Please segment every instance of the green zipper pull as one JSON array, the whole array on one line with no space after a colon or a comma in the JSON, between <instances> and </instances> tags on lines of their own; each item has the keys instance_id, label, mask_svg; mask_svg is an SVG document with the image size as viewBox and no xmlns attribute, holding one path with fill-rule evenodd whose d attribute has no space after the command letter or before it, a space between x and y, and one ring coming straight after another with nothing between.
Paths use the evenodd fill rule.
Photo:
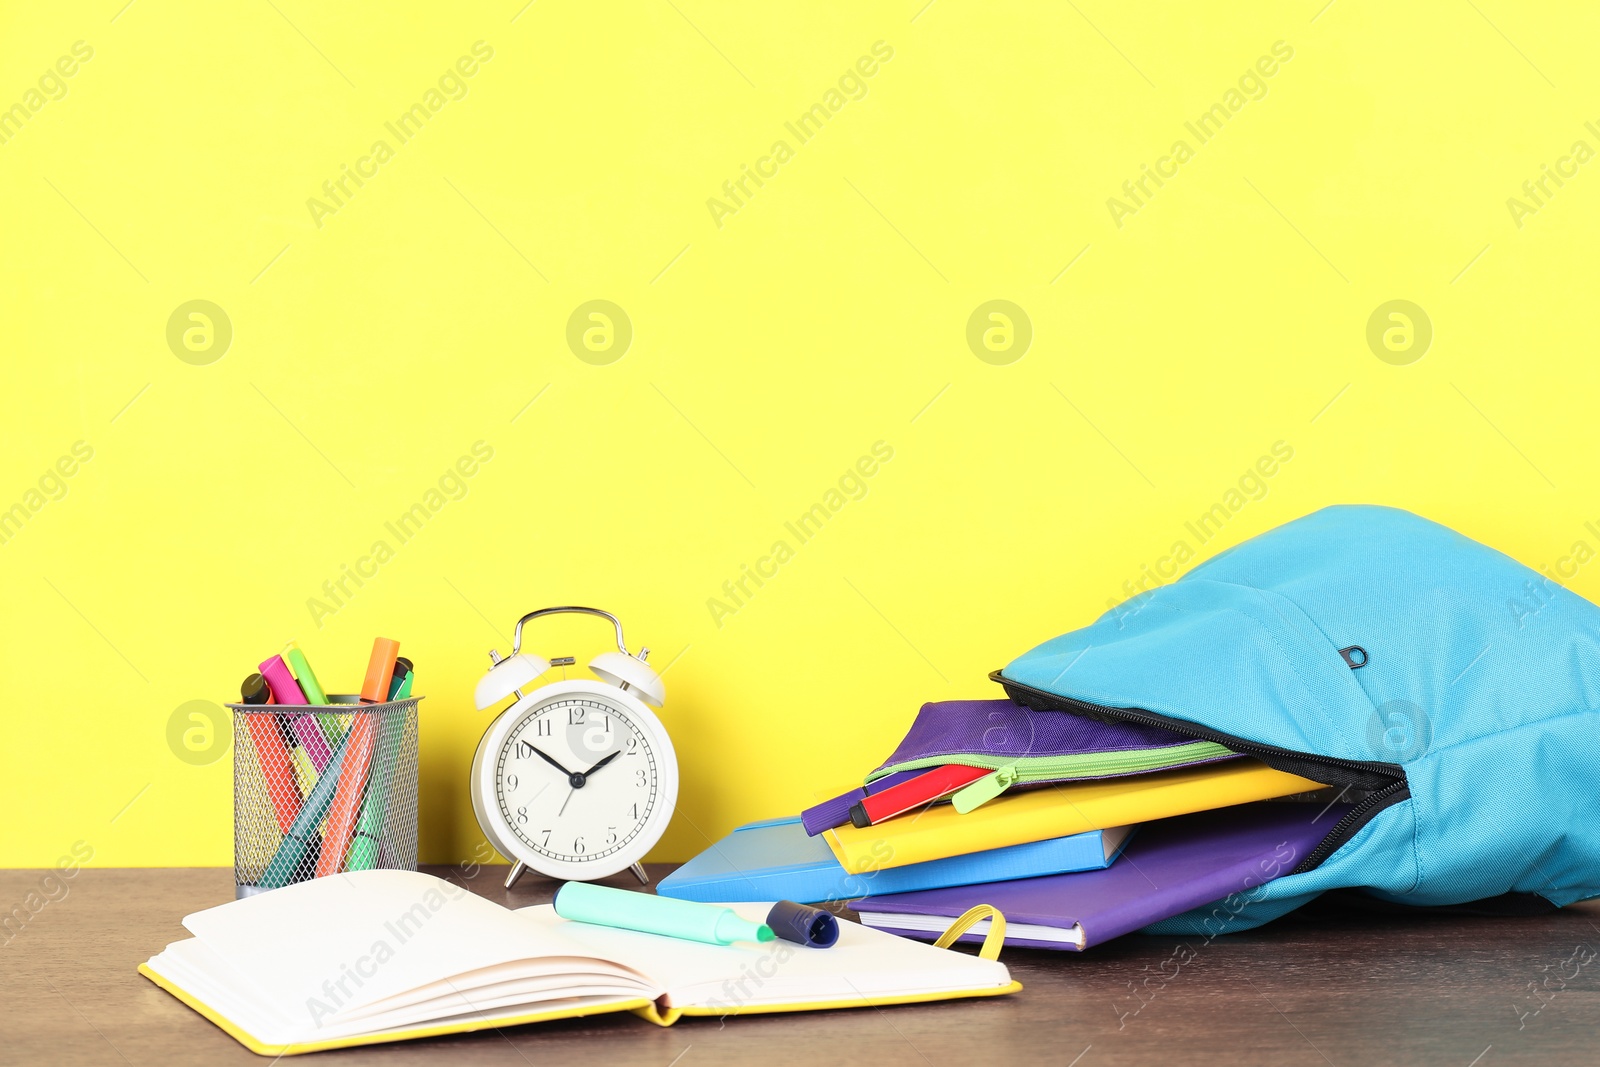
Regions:
<instances>
[{"instance_id":1,"label":"green zipper pull","mask_svg":"<svg viewBox=\"0 0 1600 1067\"><path fill-rule=\"evenodd\" d=\"M958 813L963 814L971 812L990 800L999 796L1018 780L1019 774L1014 764L998 769L993 773L975 781L955 793L952 800L954 806Z\"/></svg>"}]
</instances>

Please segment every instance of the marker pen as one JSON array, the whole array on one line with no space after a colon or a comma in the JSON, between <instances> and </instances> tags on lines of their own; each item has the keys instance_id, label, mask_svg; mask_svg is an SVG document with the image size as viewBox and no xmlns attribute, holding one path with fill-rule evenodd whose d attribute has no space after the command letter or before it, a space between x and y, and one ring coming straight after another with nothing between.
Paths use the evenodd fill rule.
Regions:
<instances>
[{"instance_id":1,"label":"marker pen","mask_svg":"<svg viewBox=\"0 0 1600 1067\"><path fill-rule=\"evenodd\" d=\"M296 713L286 712L291 729L319 774L325 769L331 757L329 745L314 717L304 712ZM260 664L260 671L270 689L275 702L280 705L306 705L306 698L282 657L276 655Z\"/></svg>"},{"instance_id":2,"label":"marker pen","mask_svg":"<svg viewBox=\"0 0 1600 1067\"><path fill-rule=\"evenodd\" d=\"M414 669L411 661L404 657L397 657L392 679L388 691L388 701L405 699L411 695Z\"/></svg>"},{"instance_id":3,"label":"marker pen","mask_svg":"<svg viewBox=\"0 0 1600 1067\"><path fill-rule=\"evenodd\" d=\"M349 844L344 869L351 871L372 869L380 864L384 845L383 831L387 813L388 793L404 732L404 720L396 716L382 715L383 722L378 727L379 737L377 751L359 817Z\"/></svg>"},{"instance_id":4,"label":"marker pen","mask_svg":"<svg viewBox=\"0 0 1600 1067\"><path fill-rule=\"evenodd\" d=\"M282 655L309 703L315 705L327 705L328 699L305 655L294 642L290 642ZM325 738L330 745L337 743L341 735L339 725L333 717L319 713L316 718Z\"/></svg>"},{"instance_id":5,"label":"marker pen","mask_svg":"<svg viewBox=\"0 0 1600 1067\"><path fill-rule=\"evenodd\" d=\"M850 808L850 820L855 827L865 828L943 798L976 781L994 773L992 769L950 764L923 772L913 779L865 797Z\"/></svg>"},{"instance_id":6,"label":"marker pen","mask_svg":"<svg viewBox=\"0 0 1600 1067\"><path fill-rule=\"evenodd\" d=\"M347 736L341 747L343 758L337 786L326 815L320 854L314 869L318 878L338 873L345 862L347 850L359 816L363 793L367 786L375 740L377 714L357 712L353 717Z\"/></svg>"},{"instance_id":7,"label":"marker pen","mask_svg":"<svg viewBox=\"0 0 1600 1067\"><path fill-rule=\"evenodd\" d=\"M320 859L320 839L316 829L327 814L335 793L348 743L348 734L341 744L302 807L260 879L259 885L264 888L276 888L308 877L315 867L310 859L313 848Z\"/></svg>"},{"instance_id":8,"label":"marker pen","mask_svg":"<svg viewBox=\"0 0 1600 1067\"><path fill-rule=\"evenodd\" d=\"M569 881L562 885L554 897L553 905L556 913L566 919L719 945L729 945L736 941L771 942L777 937L769 925L743 919L732 908L647 894L586 883Z\"/></svg>"},{"instance_id":9,"label":"marker pen","mask_svg":"<svg viewBox=\"0 0 1600 1067\"><path fill-rule=\"evenodd\" d=\"M301 802L301 792L292 773L290 757L279 732L275 713L243 712L245 727L252 744L280 830L285 833L290 830ZM266 706L271 703L271 695L261 675L252 673L241 685L241 704Z\"/></svg>"},{"instance_id":10,"label":"marker pen","mask_svg":"<svg viewBox=\"0 0 1600 1067\"><path fill-rule=\"evenodd\" d=\"M327 697L305 655L292 641L283 654L285 660L304 695L307 703L320 705L327 704Z\"/></svg>"},{"instance_id":11,"label":"marker pen","mask_svg":"<svg viewBox=\"0 0 1600 1067\"><path fill-rule=\"evenodd\" d=\"M302 795L308 795L314 788L318 780L318 774L311 760L302 747L295 745L289 749L289 755L294 774L300 791Z\"/></svg>"},{"instance_id":12,"label":"marker pen","mask_svg":"<svg viewBox=\"0 0 1600 1067\"><path fill-rule=\"evenodd\" d=\"M399 642L379 636L374 642L363 686L360 695L362 703L381 703L386 701L398 654Z\"/></svg>"}]
</instances>

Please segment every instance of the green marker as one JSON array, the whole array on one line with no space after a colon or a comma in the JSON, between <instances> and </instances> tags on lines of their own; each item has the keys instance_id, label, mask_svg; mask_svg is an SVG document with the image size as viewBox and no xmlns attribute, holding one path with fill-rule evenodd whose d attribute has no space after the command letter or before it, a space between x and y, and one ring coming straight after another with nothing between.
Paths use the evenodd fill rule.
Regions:
<instances>
[{"instance_id":1,"label":"green marker","mask_svg":"<svg viewBox=\"0 0 1600 1067\"><path fill-rule=\"evenodd\" d=\"M329 703L327 696L311 668L305 655L294 642L290 642L283 656L309 704L316 705L325 705ZM342 735L338 725L332 716L316 714L315 718L328 741L336 745Z\"/></svg>"},{"instance_id":2,"label":"green marker","mask_svg":"<svg viewBox=\"0 0 1600 1067\"><path fill-rule=\"evenodd\" d=\"M376 867L378 862L389 780L393 771L402 737L404 722L395 719L387 722L380 720L381 739L358 822L346 855L345 869L349 871L366 870ZM396 673L392 679L389 700L406 700L410 695L415 672L410 661L402 657L397 659ZM394 718L386 715L385 720Z\"/></svg>"},{"instance_id":3,"label":"green marker","mask_svg":"<svg viewBox=\"0 0 1600 1067\"><path fill-rule=\"evenodd\" d=\"M745 920L730 908L578 882L567 882L557 892L553 903L556 913L565 919L725 946L737 941L771 942L777 938L770 925Z\"/></svg>"},{"instance_id":4,"label":"green marker","mask_svg":"<svg viewBox=\"0 0 1600 1067\"><path fill-rule=\"evenodd\" d=\"M402 732L402 723L396 722L379 726L385 735L380 743L376 762L373 766L370 780L357 825L347 851L345 869L349 871L368 870L377 865L387 798L388 784L399 746Z\"/></svg>"}]
</instances>

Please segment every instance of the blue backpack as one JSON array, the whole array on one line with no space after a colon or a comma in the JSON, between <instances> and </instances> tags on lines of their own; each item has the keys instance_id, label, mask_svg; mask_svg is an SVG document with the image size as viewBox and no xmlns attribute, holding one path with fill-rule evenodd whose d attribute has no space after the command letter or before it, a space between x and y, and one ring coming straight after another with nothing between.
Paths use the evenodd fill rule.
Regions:
<instances>
[{"instance_id":1,"label":"blue backpack","mask_svg":"<svg viewBox=\"0 0 1600 1067\"><path fill-rule=\"evenodd\" d=\"M994 674L1014 700L1042 712L1066 712L1155 725L1216 742L1337 789L1354 807L1290 873L1258 887L1226 909L1228 930L1249 929L1300 906L1328 889L1357 888L1383 900L1408 905L1453 905L1522 893L1562 906L1600 893L1600 609L1542 575L1449 529L1401 510L1370 505L1327 508L1226 550L1173 583L1140 595L1087 626L1037 646ZM1215 933L1219 908L1210 905L1149 929L1157 933Z\"/></svg>"}]
</instances>

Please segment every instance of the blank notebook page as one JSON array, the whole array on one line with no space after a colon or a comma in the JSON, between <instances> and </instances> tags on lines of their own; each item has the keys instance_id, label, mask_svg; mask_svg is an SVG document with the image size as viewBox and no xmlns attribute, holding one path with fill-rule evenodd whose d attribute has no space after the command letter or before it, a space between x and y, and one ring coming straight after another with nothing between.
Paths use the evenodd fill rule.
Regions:
<instances>
[{"instance_id":1,"label":"blank notebook page","mask_svg":"<svg viewBox=\"0 0 1600 1067\"><path fill-rule=\"evenodd\" d=\"M557 973L578 974L609 979L608 984L635 986L640 996L652 997L656 989L649 979L608 961L584 959L591 951L556 925L519 923L506 908L427 875L398 870L377 870L311 880L187 916L183 924L273 1009L291 1018L305 1019L310 998L333 1006L338 1018L372 1014L362 1009L427 985L524 960L539 960L538 964L514 968L520 976Z\"/></svg>"},{"instance_id":2,"label":"blank notebook page","mask_svg":"<svg viewBox=\"0 0 1600 1067\"><path fill-rule=\"evenodd\" d=\"M493 990L473 989L468 996L456 992L423 1005L354 1019L313 1017L302 1004L291 1015L265 1002L261 992L209 951L199 939L189 939L173 945L151 961L152 968L261 1043L277 1045L326 1040L391 1031L408 1031L418 1026L469 1020L489 1021L533 1011L562 1011L640 999L639 991L580 984L571 974L520 984L516 997L500 997Z\"/></svg>"}]
</instances>

